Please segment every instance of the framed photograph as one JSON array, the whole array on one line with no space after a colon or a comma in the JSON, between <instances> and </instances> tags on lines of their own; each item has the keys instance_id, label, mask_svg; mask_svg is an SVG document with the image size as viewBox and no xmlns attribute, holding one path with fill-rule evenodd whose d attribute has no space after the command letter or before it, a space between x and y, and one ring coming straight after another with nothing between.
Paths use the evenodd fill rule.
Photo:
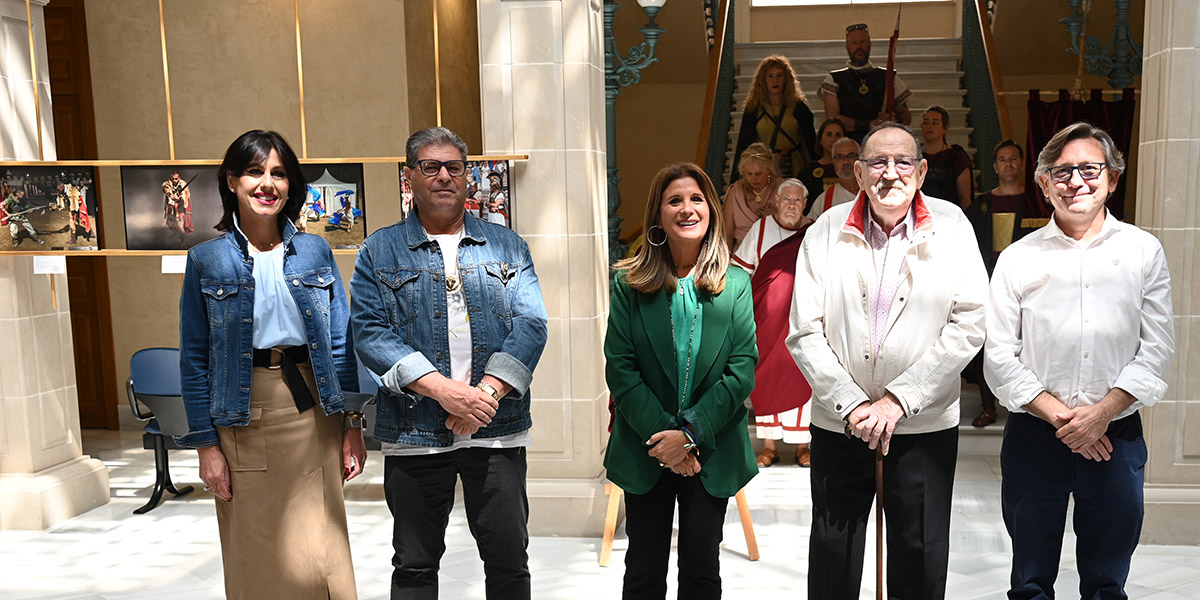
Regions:
<instances>
[{"instance_id":1,"label":"framed photograph","mask_svg":"<svg viewBox=\"0 0 1200 600\"><path fill-rule=\"evenodd\" d=\"M301 166L308 185L306 201L297 223L299 229L325 238L331 248L359 248L366 237L366 223L363 167L361 163L310 163Z\"/></svg>"},{"instance_id":2,"label":"framed photograph","mask_svg":"<svg viewBox=\"0 0 1200 600\"><path fill-rule=\"evenodd\" d=\"M0 230L0 251L63 250L99 250L98 200L94 167L38 166L0 166Z\"/></svg>"},{"instance_id":3,"label":"framed photograph","mask_svg":"<svg viewBox=\"0 0 1200 600\"><path fill-rule=\"evenodd\" d=\"M127 250L185 250L222 234L213 228L220 220L223 214L217 183L218 165L164 165L160 166L122 166L121 173Z\"/></svg>"},{"instance_id":4,"label":"framed photograph","mask_svg":"<svg viewBox=\"0 0 1200 600\"><path fill-rule=\"evenodd\" d=\"M510 160L468 160L466 168L467 197L465 201L466 210L476 217L511 228L513 227L513 202L511 181L509 177ZM399 162L402 205L401 210L403 218L407 218L412 206L412 194L410 182L405 178L403 169L405 162Z\"/></svg>"}]
</instances>

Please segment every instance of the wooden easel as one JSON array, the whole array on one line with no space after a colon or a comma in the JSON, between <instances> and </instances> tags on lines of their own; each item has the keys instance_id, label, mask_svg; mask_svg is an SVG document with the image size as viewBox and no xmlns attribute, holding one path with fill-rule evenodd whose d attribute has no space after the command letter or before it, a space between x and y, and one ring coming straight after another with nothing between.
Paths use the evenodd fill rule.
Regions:
<instances>
[{"instance_id":1,"label":"wooden easel","mask_svg":"<svg viewBox=\"0 0 1200 600\"><path fill-rule=\"evenodd\" d=\"M608 481L604 486L605 494L609 496L601 550L599 557L599 566L607 567L610 561L620 503L624 492L620 487ZM759 560L760 556L753 527L749 506L743 489L738 491L735 497L740 520L743 528L746 541L749 560L754 561Z\"/></svg>"}]
</instances>

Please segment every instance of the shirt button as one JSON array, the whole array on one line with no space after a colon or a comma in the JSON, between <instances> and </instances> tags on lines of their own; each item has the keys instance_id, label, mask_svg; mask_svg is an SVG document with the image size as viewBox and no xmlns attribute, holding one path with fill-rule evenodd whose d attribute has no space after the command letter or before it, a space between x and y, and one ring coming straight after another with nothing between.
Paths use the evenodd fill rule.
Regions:
<instances>
[{"instance_id":1,"label":"shirt button","mask_svg":"<svg viewBox=\"0 0 1200 600\"><path fill-rule=\"evenodd\" d=\"M440 280L439 277L439 275L435 274L432 277L433 281L436 282Z\"/></svg>"},{"instance_id":2,"label":"shirt button","mask_svg":"<svg viewBox=\"0 0 1200 600\"><path fill-rule=\"evenodd\" d=\"M864 355L864 360L870 361L868 360L870 359L869 355Z\"/></svg>"},{"instance_id":3,"label":"shirt button","mask_svg":"<svg viewBox=\"0 0 1200 600\"><path fill-rule=\"evenodd\" d=\"M223 288L221 288L217 290L216 294L219 296L223 295Z\"/></svg>"},{"instance_id":4,"label":"shirt button","mask_svg":"<svg viewBox=\"0 0 1200 600\"><path fill-rule=\"evenodd\" d=\"M1089 352L1085 352L1083 355L1084 358L1088 358L1090 354Z\"/></svg>"},{"instance_id":5,"label":"shirt button","mask_svg":"<svg viewBox=\"0 0 1200 600\"><path fill-rule=\"evenodd\" d=\"M441 313L440 308L439 310L435 310L434 315L435 318L439 318L441 317Z\"/></svg>"},{"instance_id":6,"label":"shirt button","mask_svg":"<svg viewBox=\"0 0 1200 600\"><path fill-rule=\"evenodd\" d=\"M913 408L913 413L914 415L919 414L920 410L920 408Z\"/></svg>"},{"instance_id":7,"label":"shirt button","mask_svg":"<svg viewBox=\"0 0 1200 600\"><path fill-rule=\"evenodd\" d=\"M299 286L299 283L298 279L293 279L293 283L292 281L293 286Z\"/></svg>"},{"instance_id":8,"label":"shirt button","mask_svg":"<svg viewBox=\"0 0 1200 600\"><path fill-rule=\"evenodd\" d=\"M319 381L323 384L326 382L326 378L322 377L321 377Z\"/></svg>"},{"instance_id":9,"label":"shirt button","mask_svg":"<svg viewBox=\"0 0 1200 600\"><path fill-rule=\"evenodd\" d=\"M311 310L306 309L306 316L311 316L312 314Z\"/></svg>"},{"instance_id":10,"label":"shirt button","mask_svg":"<svg viewBox=\"0 0 1200 600\"><path fill-rule=\"evenodd\" d=\"M318 348L318 344L316 343L312 343L311 346L312 349L315 350Z\"/></svg>"},{"instance_id":11,"label":"shirt button","mask_svg":"<svg viewBox=\"0 0 1200 600\"><path fill-rule=\"evenodd\" d=\"M439 352L436 353L436 359L440 361L441 360L443 359L443 353L439 351Z\"/></svg>"},{"instance_id":12,"label":"shirt button","mask_svg":"<svg viewBox=\"0 0 1200 600\"><path fill-rule=\"evenodd\" d=\"M836 405L835 406L835 410L839 410L838 411L842 410L842 405L838 404Z\"/></svg>"},{"instance_id":13,"label":"shirt button","mask_svg":"<svg viewBox=\"0 0 1200 600\"><path fill-rule=\"evenodd\" d=\"M246 323L252 323L252 318L246 318L242 320Z\"/></svg>"},{"instance_id":14,"label":"shirt button","mask_svg":"<svg viewBox=\"0 0 1200 600\"><path fill-rule=\"evenodd\" d=\"M319 276L318 278L318 282L321 283L325 282L324 281L323 276Z\"/></svg>"}]
</instances>

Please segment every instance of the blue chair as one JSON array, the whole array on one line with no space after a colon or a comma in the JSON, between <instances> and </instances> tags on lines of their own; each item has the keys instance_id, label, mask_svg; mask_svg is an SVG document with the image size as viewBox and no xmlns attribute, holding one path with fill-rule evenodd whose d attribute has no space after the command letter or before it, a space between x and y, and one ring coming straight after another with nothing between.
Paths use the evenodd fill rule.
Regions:
<instances>
[{"instance_id":1,"label":"blue chair","mask_svg":"<svg viewBox=\"0 0 1200 600\"><path fill-rule=\"evenodd\" d=\"M179 362L179 351L175 348L148 348L137 351L130 359L130 375L126 385L127 393L131 408L136 418L147 423L143 437L143 448L154 450L156 479L149 503L135 510L133 514L143 514L158 506L165 490L178 497L193 492L193 486L175 487L169 474L167 449L179 449L170 436L186 435L188 428L186 413L181 394ZM138 403L146 406L148 410L144 412Z\"/></svg>"}]
</instances>

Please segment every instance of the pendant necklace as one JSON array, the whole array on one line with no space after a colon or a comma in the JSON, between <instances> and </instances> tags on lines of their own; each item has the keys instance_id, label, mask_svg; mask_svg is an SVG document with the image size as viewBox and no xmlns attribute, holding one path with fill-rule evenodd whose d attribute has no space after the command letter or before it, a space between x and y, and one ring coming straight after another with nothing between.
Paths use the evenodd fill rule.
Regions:
<instances>
[{"instance_id":1,"label":"pendant necklace","mask_svg":"<svg viewBox=\"0 0 1200 600\"><path fill-rule=\"evenodd\" d=\"M699 301L697 301L693 314L691 328L689 333L684 381L681 388L682 392L679 396L678 401L677 416L681 414L683 406L684 399L690 392L689 384L690 382L690 364L692 356L692 344L694 337L695 326L697 321L699 306ZM669 317L672 328L672 345L674 352L676 366L678 361L678 349L673 315L670 314L670 310L668 307ZM682 289L682 285L679 285L681 297L683 294Z\"/></svg>"}]
</instances>

